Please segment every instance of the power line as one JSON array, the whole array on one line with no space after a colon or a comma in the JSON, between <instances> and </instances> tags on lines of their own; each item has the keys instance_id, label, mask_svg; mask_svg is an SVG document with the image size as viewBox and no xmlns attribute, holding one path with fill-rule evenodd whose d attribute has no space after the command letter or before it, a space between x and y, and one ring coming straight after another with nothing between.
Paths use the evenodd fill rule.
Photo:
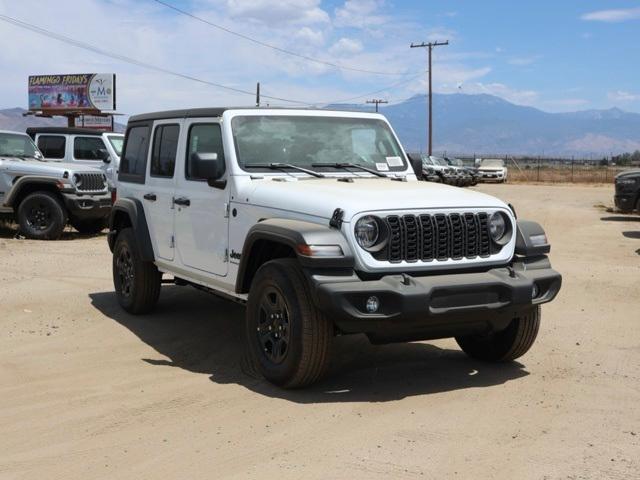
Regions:
<instances>
[{"instance_id":1,"label":"power line","mask_svg":"<svg viewBox=\"0 0 640 480\"><path fill-rule=\"evenodd\" d=\"M183 15L212 27L261 46L275 50L281 53L296 57L303 60L343 70L377 75L400 76L410 75L416 72L386 72L369 70L355 67L351 67L333 62L312 57L289 50L259 40L244 34L235 31L215 23L184 10L162 0L152 0L155 2Z\"/></svg>"},{"instance_id":2,"label":"power line","mask_svg":"<svg viewBox=\"0 0 640 480\"><path fill-rule=\"evenodd\" d=\"M391 90L399 86L409 83L419 77L422 73L422 72L410 78L393 84L383 88L356 96L344 99L332 101L327 103L327 105L345 103L355 100L363 98L372 96L385 91Z\"/></svg>"},{"instance_id":3,"label":"power line","mask_svg":"<svg viewBox=\"0 0 640 480\"><path fill-rule=\"evenodd\" d=\"M95 46L45 29L37 26L6 15L0 14L0 20L13 25L82 49L117 60L134 65L181 78L203 84L238 93L254 96L255 92L250 91L205 80L144 62L138 60L130 57L108 51ZM314 105L307 102L274 96L262 95L262 97L284 102L308 106Z\"/></svg>"}]
</instances>

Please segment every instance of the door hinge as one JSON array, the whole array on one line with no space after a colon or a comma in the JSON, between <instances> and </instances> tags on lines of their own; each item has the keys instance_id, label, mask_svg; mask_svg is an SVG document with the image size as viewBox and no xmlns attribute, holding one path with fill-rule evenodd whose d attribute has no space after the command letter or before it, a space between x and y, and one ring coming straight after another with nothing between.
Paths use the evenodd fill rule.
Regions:
<instances>
[{"instance_id":1,"label":"door hinge","mask_svg":"<svg viewBox=\"0 0 640 480\"><path fill-rule=\"evenodd\" d=\"M170 238L170 242L169 247L171 248L175 248L175 237L172 235Z\"/></svg>"},{"instance_id":2,"label":"door hinge","mask_svg":"<svg viewBox=\"0 0 640 480\"><path fill-rule=\"evenodd\" d=\"M224 204L224 218L229 218L230 210L230 202L229 204L228 202Z\"/></svg>"}]
</instances>

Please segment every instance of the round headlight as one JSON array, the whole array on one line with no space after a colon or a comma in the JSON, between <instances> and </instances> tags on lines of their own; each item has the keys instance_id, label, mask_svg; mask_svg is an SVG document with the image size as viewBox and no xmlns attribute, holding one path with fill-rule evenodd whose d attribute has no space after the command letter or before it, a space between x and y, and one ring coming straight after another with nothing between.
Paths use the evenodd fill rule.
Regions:
<instances>
[{"instance_id":1,"label":"round headlight","mask_svg":"<svg viewBox=\"0 0 640 480\"><path fill-rule=\"evenodd\" d=\"M356 222L354 232L355 230L355 237L358 244L364 249L368 249L374 246L377 242L380 236L380 229L376 217L368 215L361 218Z\"/></svg>"},{"instance_id":2,"label":"round headlight","mask_svg":"<svg viewBox=\"0 0 640 480\"><path fill-rule=\"evenodd\" d=\"M491 216L489 222L489 229L490 235L493 241L497 242L501 240L505 235L507 231L507 221L504 215L500 212L494 212Z\"/></svg>"}]
</instances>

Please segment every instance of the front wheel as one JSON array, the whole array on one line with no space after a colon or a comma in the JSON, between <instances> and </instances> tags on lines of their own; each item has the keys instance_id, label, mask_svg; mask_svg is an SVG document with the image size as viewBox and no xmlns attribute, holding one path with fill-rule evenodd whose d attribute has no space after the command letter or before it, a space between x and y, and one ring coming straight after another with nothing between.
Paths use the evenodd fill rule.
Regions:
<instances>
[{"instance_id":1,"label":"front wheel","mask_svg":"<svg viewBox=\"0 0 640 480\"><path fill-rule=\"evenodd\" d=\"M125 227L118 235L114 247L112 265L114 286L119 304L128 312L134 314L140 314L150 312L155 306L159 297L161 285L161 274L152 262L142 260L133 230Z\"/></svg>"},{"instance_id":2,"label":"front wheel","mask_svg":"<svg viewBox=\"0 0 640 480\"><path fill-rule=\"evenodd\" d=\"M505 362L514 360L523 355L531 348L538 334L541 315L540 307L536 306L531 310L521 313L518 317L513 319L507 328L501 331L484 334L469 335L456 337L456 341L463 351L471 357L481 360L495 362Z\"/></svg>"},{"instance_id":3,"label":"front wheel","mask_svg":"<svg viewBox=\"0 0 640 480\"><path fill-rule=\"evenodd\" d=\"M333 332L332 323L314 306L307 282L297 262L289 258L274 260L266 263L259 269L251 285L246 312L246 339L252 359L260 372L268 381L285 388L300 388L316 382L328 370Z\"/></svg>"},{"instance_id":4,"label":"front wheel","mask_svg":"<svg viewBox=\"0 0 640 480\"><path fill-rule=\"evenodd\" d=\"M54 240L60 238L64 230L67 220L67 214L62 204L56 195L47 191L39 191L30 194L25 197L20 204L17 210L17 218L20 228L21 233L28 238L42 240Z\"/></svg>"}]
</instances>

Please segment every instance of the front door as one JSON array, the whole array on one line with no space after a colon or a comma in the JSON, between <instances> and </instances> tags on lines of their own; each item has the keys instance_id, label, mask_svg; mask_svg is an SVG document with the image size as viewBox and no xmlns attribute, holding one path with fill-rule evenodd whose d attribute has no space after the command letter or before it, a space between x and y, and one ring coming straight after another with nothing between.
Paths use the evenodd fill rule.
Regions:
<instances>
[{"instance_id":1,"label":"front door","mask_svg":"<svg viewBox=\"0 0 640 480\"><path fill-rule=\"evenodd\" d=\"M183 126L186 133L186 145L181 151L181 162L183 166L177 174L177 181L174 201L175 213L175 230L176 246L181 262L185 267L222 276L226 276L228 269L227 257L228 239L228 226L227 203L229 199L229 185L222 189L209 186L206 179L196 178L193 174L191 166L193 154L198 153L216 154L218 159L225 159L221 128L219 119L199 119L185 119Z\"/></svg>"},{"instance_id":2,"label":"front door","mask_svg":"<svg viewBox=\"0 0 640 480\"><path fill-rule=\"evenodd\" d=\"M150 149L148 173L142 197L144 208L148 221L149 231L156 256L169 261L174 260L175 243L174 234L174 214L175 210L173 201L175 189L176 174L176 162L179 144L181 120L167 120L155 122L151 137L152 141Z\"/></svg>"}]
</instances>

